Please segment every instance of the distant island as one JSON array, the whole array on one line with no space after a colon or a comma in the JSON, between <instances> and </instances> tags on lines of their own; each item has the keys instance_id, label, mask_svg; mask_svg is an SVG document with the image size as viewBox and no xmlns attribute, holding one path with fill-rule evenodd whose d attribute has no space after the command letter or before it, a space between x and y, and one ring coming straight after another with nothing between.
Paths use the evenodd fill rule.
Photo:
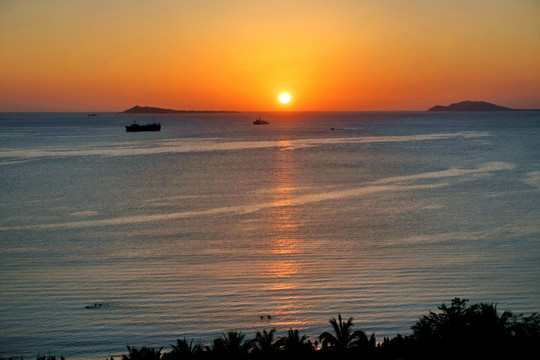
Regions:
<instances>
[{"instance_id":1,"label":"distant island","mask_svg":"<svg viewBox=\"0 0 540 360\"><path fill-rule=\"evenodd\" d=\"M135 114L160 114L183 113L234 113L237 111L221 111L199 110L181 110L167 109L155 107L144 106L144 107L139 106L135 106L131 108L122 112L122 113Z\"/></svg>"},{"instance_id":2,"label":"distant island","mask_svg":"<svg viewBox=\"0 0 540 360\"><path fill-rule=\"evenodd\" d=\"M512 111L518 109L513 109L497 105L482 101L461 101L463 102L454 103L448 106L437 105L429 109L428 111L447 111L451 112L462 111Z\"/></svg>"}]
</instances>

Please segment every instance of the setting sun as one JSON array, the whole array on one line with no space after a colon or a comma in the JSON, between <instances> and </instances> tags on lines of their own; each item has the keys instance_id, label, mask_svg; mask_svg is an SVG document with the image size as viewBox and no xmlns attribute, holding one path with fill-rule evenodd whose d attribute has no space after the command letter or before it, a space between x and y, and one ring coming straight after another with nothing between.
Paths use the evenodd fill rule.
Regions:
<instances>
[{"instance_id":1,"label":"setting sun","mask_svg":"<svg viewBox=\"0 0 540 360\"><path fill-rule=\"evenodd\" d=\"M282 93L279 97L280 102L284 104L286 104L290 102L291 98L291 96L287 93Z\"/></svg>"}]
</instances>

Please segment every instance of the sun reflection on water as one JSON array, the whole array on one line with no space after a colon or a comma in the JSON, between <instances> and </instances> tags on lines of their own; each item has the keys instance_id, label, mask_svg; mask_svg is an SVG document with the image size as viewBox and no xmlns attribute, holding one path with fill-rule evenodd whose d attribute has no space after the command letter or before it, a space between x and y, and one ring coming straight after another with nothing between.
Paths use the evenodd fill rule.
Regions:
<instances>
[{"instance_id":1,"label":"sun reflection on water","mask_svg":"<svg viewBox=\"0 0 540 360\"><path fill-rule=\"evenodd\" d=\"M272 235L269 240L268 246L270 255L263 274L267 284L267 291L273 292L276 305L275 320L272 325L302 329L307 322L299 317L300 313L306 312L305 304L300 304L298 293L301 289L300 279L304 277L304 267L301 260L302 248L301 250L302 241L298 235L299 229L302 225L300 208L295 203L295 182L298 182L293 149L289 141L280 141L280 150L276 152L275 170L273 180L273 206L269 218L269 229Z\"/></svg>"}]
</instances>

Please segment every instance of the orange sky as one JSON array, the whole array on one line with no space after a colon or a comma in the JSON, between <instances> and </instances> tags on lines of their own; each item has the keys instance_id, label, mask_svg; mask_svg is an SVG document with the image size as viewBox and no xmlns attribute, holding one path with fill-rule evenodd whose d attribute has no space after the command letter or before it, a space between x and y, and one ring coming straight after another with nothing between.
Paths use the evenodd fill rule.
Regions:
<instances>
[{"instance_id":1,"label":"orange sky","mask_svg":"<svg viewBox=\"0 0 540 360\"><path fill-rule=\"evenodd\" d=\"M436 104L447 104L464 100L482 100L517 108L540 108L540 2L536 0L408 0L305 0L301 1L203 0L196 1L90 0L0 0L0 111L120 111L138 104L178 109L241 110L424 110ZM289 92L293 99L287 106L278 102L280 92Z\"/></svg>"}]
</instances>

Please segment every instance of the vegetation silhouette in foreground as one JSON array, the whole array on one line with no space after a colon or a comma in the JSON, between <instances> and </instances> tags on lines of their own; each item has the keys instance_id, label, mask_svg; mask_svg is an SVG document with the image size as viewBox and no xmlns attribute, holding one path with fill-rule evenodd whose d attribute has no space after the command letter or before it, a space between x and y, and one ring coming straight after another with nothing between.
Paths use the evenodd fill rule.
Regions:
<instances>
[{"instance_id":1,"label":"vegetation silhouette in foreground","mask_svg":"<svg viewBox=\"0 0 540 360\"><path fill-rule=\"evenodd\" d=\"M291 327L288 332L286 336L282 336L277 343L280 349L284 352L290 354L295 354L295 355L307 352L313 350L312 344L307 340L307 336L305 335L300 336L299 332L296 328L294 331Z\"/></svg>"},{"instance_id":2,"label":"vegetation silhouette in foreground","mask_svg":"<svg viewBox=\"0 0 540 360\"><path fill-rule=\"evenodd\" d=\"M228 357L261 359L294 358L306 357L320 359L378 359L382 358L421 359L511 359L524 356L533 351L538 352L540 344L540 315L534 312L531 316L515 315L505 310L500 316L495 305L484 303L469 305L467 299L454 298L448 306L444 304L438 306L438 312L430 311L428 315L422 316L412 327L412 334L407 336L398 335L393 338L386 338L377 345L374 333L369 339L364 331L353 329L353 317L345 321L340 314L329 320L332 331L319 334L320 348L317 341L313 344L296 329L292 329L275 341L275 329L259 331L253 339L248 339L240 332L231 331L214 340L211 346L193 345L193 340L189 343L185 340L177 340L171 351L162 355L162 360L195 359L215 359ZM123 356L123 360L141 360L141 353L148 353L149 357L143 360L156 360L155 355L158 351L150 352L128 347L129 354Z\"/></svg>"},{"instance_id":3,"label":"vegetation silhouette in foreground","mask_svg":"<svg viewBox=\"0 0 540 360\"><path fill-rule=\"evenodd\" d=\"M317 338L321 341L320 348L317 341L313 344L296 329L292 329L275 341L275 329L259 331L254 338L250 339L240 332L231 331L214 340L210 346L204 346L199 343L193 346L193 340L188 342L185 338L171 345L171 351L162 353L162 349L127 347L129 353L122 356L122 360L158 360L247 358L252 359L291 359L302 358L325 359L502 359L519 359L532 358L528 354L540 354L540 314L534 313L529 316L515 315L508 311L499 314L495 305L486 303L467 305L468 299L454 298L448 306L444 304L438 306L438 312L432 312L419 318L412 327L412 334L407 336L398 335L392 338L386 338L377 344L374 333L369 340L364 332L360 330L353 331L353 317L344 322L340 314L329 321L333 332L324 332ZM22 356L7 358L0 356L0 360L22 360ZM42 357L38 356L37 360L55 360L55 356Z\"/></svg>"},{"instance_id":4,"label":"vegetation silhouette in foreground","mask_svg":"<svg viewBox=\"0 0 540 360\"><path fill-rule=\"evenodd\" d=\"M128 351L128 355L122 355L122 360L160 360L161 356L161 352L162 348L158 350L150 347L143 347L140 349L133 347L127 346Z\"/></svg>"},{"instance_id":5,"label":"vegetation silhouette in foreground","mask_svg":"<svg viewBox=\"0 0 540 360\"><path fill-rule=\"evenodd\" d=\"M480 303L467 306L468 299L454 298L449 307L444 304L438 307L439 313L432 312L422 317L412 326L413 334L407 337L403 337L399 335L392 339L386 339L379 347L394 356L421 358L440 358L444 359L485 358L499 359L506 358L511 359L522 356L533 351L538 354L540 343L540 315L534 312L531 316L515 315L506 310L499 316L495 304Z\"/></svg>"},{"instance_id":6,"label":"vegetation silhouette in foreground","mask_svg":"<svg viewBox=\"0 0 540 360\"><path fill-rule=\"evenodd\" d=\"M279 349L279 344L275 340L275 335L276 329L272 329L269 331L263 330L263 332L257 332L254 340L253 341L253 350L255 353L272 354L276 353Z\"/></svg>"},{"instance_id":7,"label":"vegetation silhouette in foreground","mask_svg":"<svg viewBox=\"0 0 540 360\"><path fill-rule=\"evenodd\" d=\"M340 314L338 314L338 321L334 317L329 321L333 329L334 334L327 332L322 333L319 337L323 350L332 349L340 351L344 351L351 348L360 347L365 347L370 344L366 335L363 331L359 330L352 332L353 318L351 317L344 323Z\"/></svg>"}]
</instances>

